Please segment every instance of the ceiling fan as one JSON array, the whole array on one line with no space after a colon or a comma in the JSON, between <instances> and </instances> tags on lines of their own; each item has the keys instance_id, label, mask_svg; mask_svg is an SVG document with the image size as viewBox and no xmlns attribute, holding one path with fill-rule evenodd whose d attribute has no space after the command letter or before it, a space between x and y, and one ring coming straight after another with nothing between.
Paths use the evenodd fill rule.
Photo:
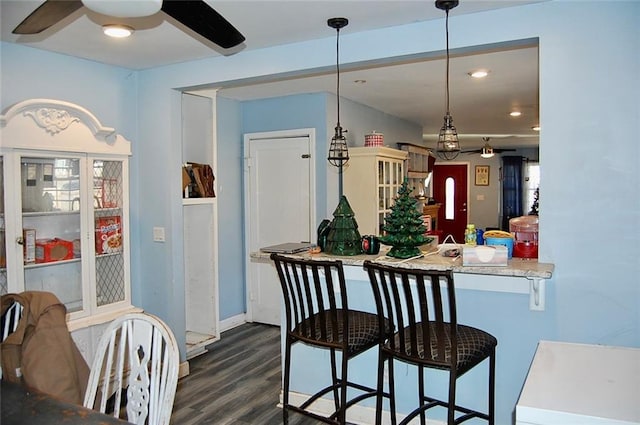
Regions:
<instances>
[{"instance_id":1,"label":"ceiling fan","mask_svg":"<svg viewBox=\"0 0 640 425\"><path fill-rule=\"evenodd\" d=\"M203 0L70 0L47 0L30 14L13 30L13 34L37 34L56 24L83 6L95 12L114 17L127 18L149 16L161 11L172 17L187 27L214 43L224 48L235 47L246 39L237 29Z\"/></svg>"},{"instance_id":2,"label":"ceiling fan","mask_svg":"<svg viewBox=\"0 0 640 425\"><path fill-rule=\"evenodd\" d=\"M482 148L473 150L464 150L460 153L478 153L484 158L488 158L493 157L495 153L500 153L504 152L515 151L515 149L504 149L494 148L489 144L490 138L488 137L482 137L485 144Z\"/></svg>"}]
</instances>

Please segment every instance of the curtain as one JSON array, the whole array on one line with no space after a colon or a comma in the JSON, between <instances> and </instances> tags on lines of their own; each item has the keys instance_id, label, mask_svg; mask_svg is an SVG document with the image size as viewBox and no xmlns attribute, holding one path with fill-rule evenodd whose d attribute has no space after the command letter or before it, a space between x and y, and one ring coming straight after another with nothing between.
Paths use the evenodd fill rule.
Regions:
<instances>
[{"instance_id":1,"label":"curtain","mask_svg":"<svg viewBox=\"0 0 640 425\"><path fill-rule=\"evenodd\" d=\"M523 215L523 156L507 156L502 158L502 220L501 229L508 231L509 227L509 220L514 217L518 217Z\"/></svg>"}]
</instances>

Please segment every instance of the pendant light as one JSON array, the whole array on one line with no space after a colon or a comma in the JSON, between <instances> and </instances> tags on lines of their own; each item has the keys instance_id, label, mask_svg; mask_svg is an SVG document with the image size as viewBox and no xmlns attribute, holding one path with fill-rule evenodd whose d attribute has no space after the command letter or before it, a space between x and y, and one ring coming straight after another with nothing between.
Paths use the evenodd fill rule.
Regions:
<instances>
[{"instance_id":1,"label":"pendant light","mask_svg":"<svg viewBox=\"0 0 640 425\"><path fill-rule=\"evenodd\" d=\"M348 25L348 19L340 17L328 19L327 23L329 27L334 28L337 34L336 43L336 66L337 82L336 86L337 106L337 123L335 129L335 133L331 141L327 160L330 164L339 168L339 196L342 197L343 189L342 174L343 166L349 161L349 154L346 139L344 135L347 131L342 129L340 122L340 79L339 56L339 35L340 29Z\"/></svg>"},{"instance_id":2,"label":"pendant light","mask_svg":"<svg viewBox=\"0 0 640 425\"><path fill-rule=\"evenodd\" d=\"M439 158L445 160L452 160L456 158L460 152L460 146L456 129L453 125L453 119L450 113L449 102L449 48L448 25L449 10L455 8L459 2L458 0L436 0L435 3L436 8L446 11L446 113L444 117L444 123L440 130L437 144L436 153Z\"/></svg>"}]
</instances>

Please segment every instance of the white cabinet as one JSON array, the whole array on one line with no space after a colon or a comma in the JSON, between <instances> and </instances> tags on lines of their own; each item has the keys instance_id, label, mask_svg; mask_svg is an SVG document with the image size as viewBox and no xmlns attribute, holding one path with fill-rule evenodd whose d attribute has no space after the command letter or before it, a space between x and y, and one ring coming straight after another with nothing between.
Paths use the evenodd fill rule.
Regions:
<instances>
[{"instance_id":1,"label":"white cabinet","mask_svg":"<svg viewBox=\"0 0 640 425\"><path fill-rule=\"evenodd\" d=\"M398 145L400 149L408 153L408 159L406 165L406 169L409 187L413 187L412 196L429 196L426 192L425 182L433 168L435 162L435 158L429 149L425 147L406 142L400 142Z\"/></svg>"},{"instance_id":2,"label":"white cabinet","mask_svg":"<svg viewBox=\"0 0 640 425\"><path fill-rule=\"evenodd\" d=\"M640 424L640 349L636 348L549 341L540 341L516 406L516 425L550 425L569 424L592 425L623 425Z\"/></svg>"},{"instance_id":3,"label":"white cabinet","mask_svg":"<svg viewBox=\"0 0 640 425\"><path fill-rule=\"evenodd\" d=\"M205 352L205 347L220 338L219 319L218 288L217 198L213 197L183 199L184 263L185 276L186 352L187 360ZM182 97L182 157L183 163L190 162L203 163L212 166L214 174L216 170L216 159L214 118L215 114L215 92L212 98L192 95L184 93Z\"/></svg>"},{"instance_id":4,"label":"white cabinet","mask_svg":"<svg viewBox=\"0 0 640 425\"><path fill-rule=\"evenodd\" d=\"M24 291L52 291L67 307L70 329L77 329L107 321L131 307L130 288L128 174L130 143L112 129L105 127L85 108L66 102L42 99L33 99L13 105L0 118L0 192L0 293L18 293Z\"/></svg>"},{"instance_id":5,"label":"white cabinet","mask_svg":"<svg viewBox=\"0 0 640 425\"><path fill-rule=\"evenodd\" d=\"M404 163L408 157L408 153L400 150L384 147L361 147L349 149L349 160L343 171L344 183L344 194L347 198L355 214L355 218L358 224L358 229L361 235L378 235L382 232L381 228L384 224L384 217L390 213L392 205L405 176Z\"/></svg>"}]
</instances>

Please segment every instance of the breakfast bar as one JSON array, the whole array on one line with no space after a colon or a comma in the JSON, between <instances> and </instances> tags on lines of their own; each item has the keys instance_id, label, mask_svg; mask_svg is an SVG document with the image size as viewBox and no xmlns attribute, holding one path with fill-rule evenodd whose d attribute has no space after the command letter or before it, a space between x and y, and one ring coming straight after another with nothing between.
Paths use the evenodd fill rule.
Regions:
<instances>
[{"instance_id":1,"label":"breakfast bar","mask_svg":"<svg viewBox=\"0 0 640 425\"><path fill-rule=\"evenodd\" d=\"M423 252L423 257L407 260L398 260L385 255L389 247L383 247L378 255L337 256L328 255L323 252L317 253L304 252L290 255L305 259L332 260L339 259L346 266L356 266L344 268L347 280L351 278L367 279L362 267L365 260L376 261L383 263L397 265L401 267L440 270L453 270L456 280L456 288L483 291L505 292L517 294L529 294L529 310L541 311L545 310L546 282L553 277L554 265L550 263L541 263L534 259L522 259L518 258L508 259L508 266L463 266L461 256L452 258L441 255L436 247ZM252 259L268 259L270 254L262 252L252 253Z\"/></svg>"},{"instance_id":2,"label":"breakfast bar","mask_svg":"<svg viewBox=\"0 0 640 425\"><path fill-rule=\"evenodd\" d=\"M444 257L434 248L424 251L421 259L402 260L386 257L387 247L383 246L378 255L337 256L306 252L289 255L312 260L339 259L343 262L350 309L375 312L375 304L368 277L362 266L365 259L410 268L449 269L454 271L458 322L484 330L495 336L498 341L496 360L496 424L511 423L516 404L539 340L553 334L555 317L545 311L545 304L555 302L553 285L548 284L553 279L554 265L526 259L509 258L507 266L463 266L461 257ZM324 367L327 363L327 354L321 350L305 347L295 347L303 351L302 360L292 365L291 400L312 393L313 387L326 380L330 373ZM481 367L466 373L458 385L458 399L460 403L481 409L487 402L484 392L487 368ZM413 366L396 366L397 409L399 413L406 412L414 405L417 384L414 373L406 369ZM354 359L348 368L351 376L367 385L375 385L377 353L372 350ZM375 405L364 403L350 409L349 416L351 422L374 424ZM425 381L436 397L446 386L446 377L438 371L428 371ZM269 263L269 253L253 252L250 260L272 268L273 280L277 282L276 270Z\"/></svg>"}]
</instances>

